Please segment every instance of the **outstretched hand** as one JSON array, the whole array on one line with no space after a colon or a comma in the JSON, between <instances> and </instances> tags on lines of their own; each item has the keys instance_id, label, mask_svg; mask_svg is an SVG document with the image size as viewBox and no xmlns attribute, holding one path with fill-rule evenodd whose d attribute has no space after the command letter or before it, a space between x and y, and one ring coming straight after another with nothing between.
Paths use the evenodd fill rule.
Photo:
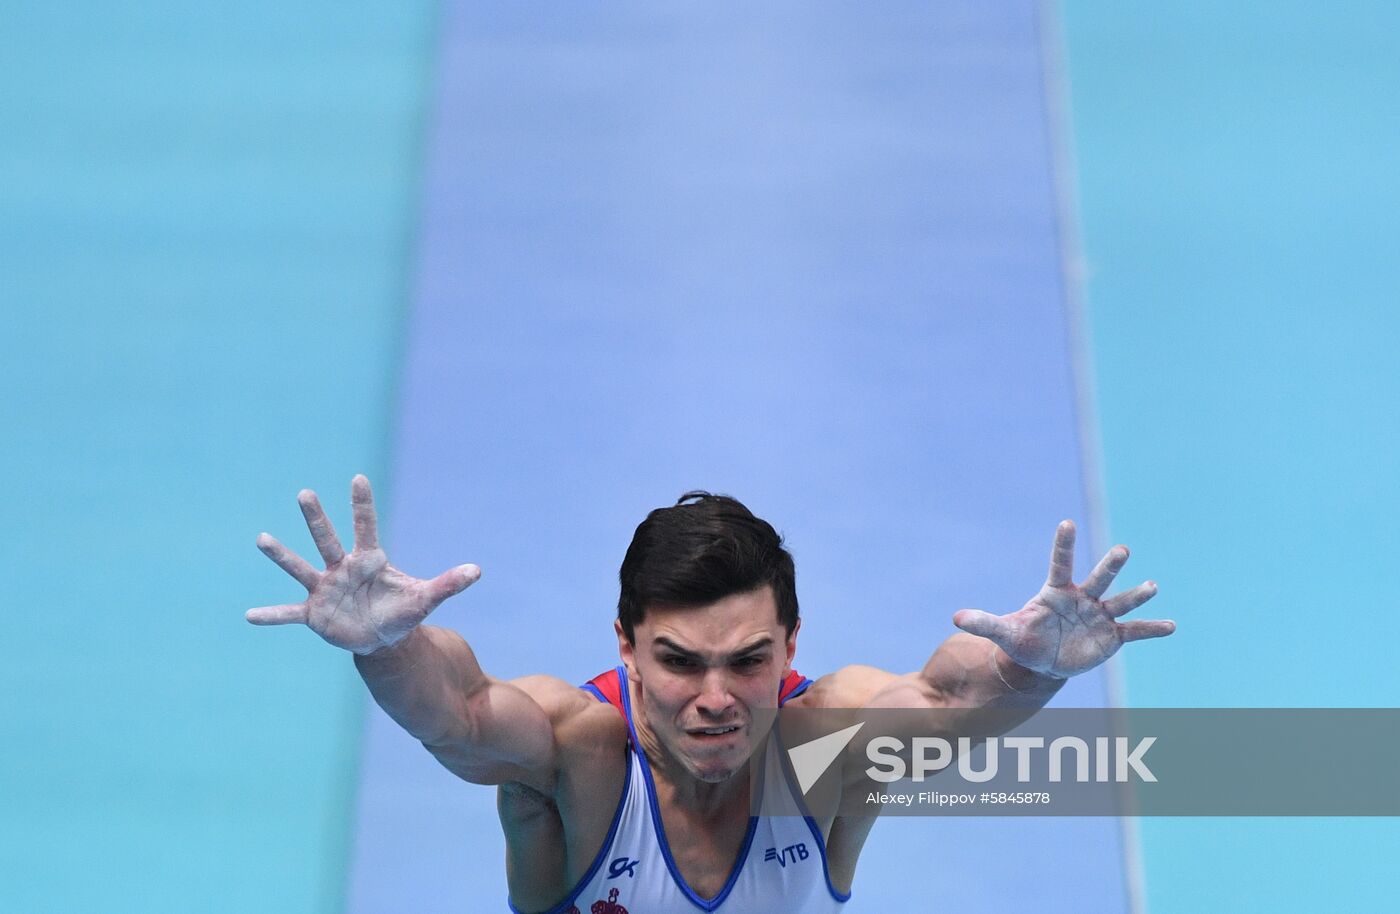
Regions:
<instances>
[{"instance_id":1,"label":"outstretched hand","mask_svg":"<svg viewBox=\"0 0 1400 914\"><path fill-rule=\"evenodd\" d=\"M370 485L366 477L358 474L352 481L352 503L355 539L354 550L346 554L315 493L308 489L299 493L298 502L326 568L320 571L265 532L259 535L256 546L309 591L305 602L255 608L246 613L247 620L256 625L304 624L331 644L363 655L398 642L445 600L467 588L480 577L480 569L472 563L456 567L430 580L414 579L390 565L377 540L377 522Z\"/></svg>"},{"instance_id":2,"label":"outstretched hand","mask_svg":"<svg viewBox=\"0 0 1400 914\"><path fill-rule=\"evenodd\" d=\"M1019 665L1051 677L1066 678L1093 668L1112 656L1125 642L1167 636L1175 630L1175 623L1165 620L1137 620L1120 623L1115 620L1150 600L1158 590L1151 580L1104 600L1103 595L1128 559L1128 549L1122 545L1111 548L1082 584L1076 586L1072 580L1075 525L1066 519L1057 528L1047 582L1021 610L1002 616L967 608L954 613L953 622L962 630L991 640Z\"/></svg>"}]
</instances>

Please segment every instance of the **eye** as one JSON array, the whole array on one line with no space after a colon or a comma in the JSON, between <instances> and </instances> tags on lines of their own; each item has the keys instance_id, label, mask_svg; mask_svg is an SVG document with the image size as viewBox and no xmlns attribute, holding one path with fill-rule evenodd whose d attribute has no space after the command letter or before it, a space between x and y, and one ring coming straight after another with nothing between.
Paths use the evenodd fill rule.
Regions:
<instances>
[{"instance_id":1,"label":"eye","mask_svg":"<svg viewBox=\"0 0 1400 914\"><path fill-rule=\"evenodd\" d=\"M693 666L693 661L689 658L676 655L670 655L663 658L663 663L667 666L676 669L686 669Z\"/></svg>"},{"instance_id":2,"label":"eye","mask_svg":"<svg viewBox=\"0 0 1400 914\"><path fill-rule=\"evenodd\" d=\"M766 658L757 656L750 656L739 659L734 665L739 668L753 668L761 665L765 662Z\"/></svg>"}]
</instances>

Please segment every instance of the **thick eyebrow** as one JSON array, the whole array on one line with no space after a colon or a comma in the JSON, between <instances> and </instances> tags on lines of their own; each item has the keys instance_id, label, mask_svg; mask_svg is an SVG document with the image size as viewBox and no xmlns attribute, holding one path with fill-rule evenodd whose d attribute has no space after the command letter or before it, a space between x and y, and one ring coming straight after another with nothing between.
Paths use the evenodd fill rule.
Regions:
<instances>
[{"instance_id":1,"label":"thick eyebrow","mask_svg":"<svg viewBox=\"0 0 1400 914\"><path fill-rule=\"evenodd\" d=\"M665 636L659 636L653 640L653 647L662 647L686 658L693 659L702 659L702 655L698 652L683 647ZM761 639L734 652L729 659L737 659L759 651L772 645L773 641L771 636L765 635Z\"/></svg>"}]
</instances>

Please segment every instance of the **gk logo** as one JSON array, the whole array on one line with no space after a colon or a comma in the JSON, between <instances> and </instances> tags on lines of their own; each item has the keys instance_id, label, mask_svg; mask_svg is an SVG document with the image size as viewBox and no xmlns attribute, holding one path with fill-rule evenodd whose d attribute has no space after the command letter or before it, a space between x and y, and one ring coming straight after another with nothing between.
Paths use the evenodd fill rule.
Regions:
<instances>
[{"instance_id":1,"label":"gk logo","mask_svg":"<svg viewBox=\"0 0 1400 914\"><path fill-rule=\"evenodd\" d=\"M809 852L803 842L783 848L780 852L777 848L768 848L765 853L765 861L777 861L780 866L785 868L787 862L805 861L809 856Z\"/></svg>"},{"instance_id":2,"label":"gk logo","mask_svg":"<svg viewBox=\"0 0 1400 914\"><path fill-rule=\"evenodd\" d=\"M620 878L624 873L630 878L635 876L634 870L640 861L623 856L612 860L609 865L609 869L608 878Z\"/></svg>"}]
</instances>

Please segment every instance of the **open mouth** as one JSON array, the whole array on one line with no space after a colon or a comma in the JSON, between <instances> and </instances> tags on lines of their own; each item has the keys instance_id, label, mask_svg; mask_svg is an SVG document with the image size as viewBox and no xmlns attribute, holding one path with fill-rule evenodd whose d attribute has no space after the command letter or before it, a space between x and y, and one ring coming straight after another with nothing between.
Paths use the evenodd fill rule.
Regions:
<instances>
[{"instance_id":1,"label":"open mouth","mask_svg":"<svg viewBox=\"0 0 1400 914\"><path fill-rule=\"evenodd\" d=\"M727 726L693 729L687 731L690 736L703 740L714 739L719 739L737 732L741 728L737 725Z\"/></svg>"}]
</instances>

